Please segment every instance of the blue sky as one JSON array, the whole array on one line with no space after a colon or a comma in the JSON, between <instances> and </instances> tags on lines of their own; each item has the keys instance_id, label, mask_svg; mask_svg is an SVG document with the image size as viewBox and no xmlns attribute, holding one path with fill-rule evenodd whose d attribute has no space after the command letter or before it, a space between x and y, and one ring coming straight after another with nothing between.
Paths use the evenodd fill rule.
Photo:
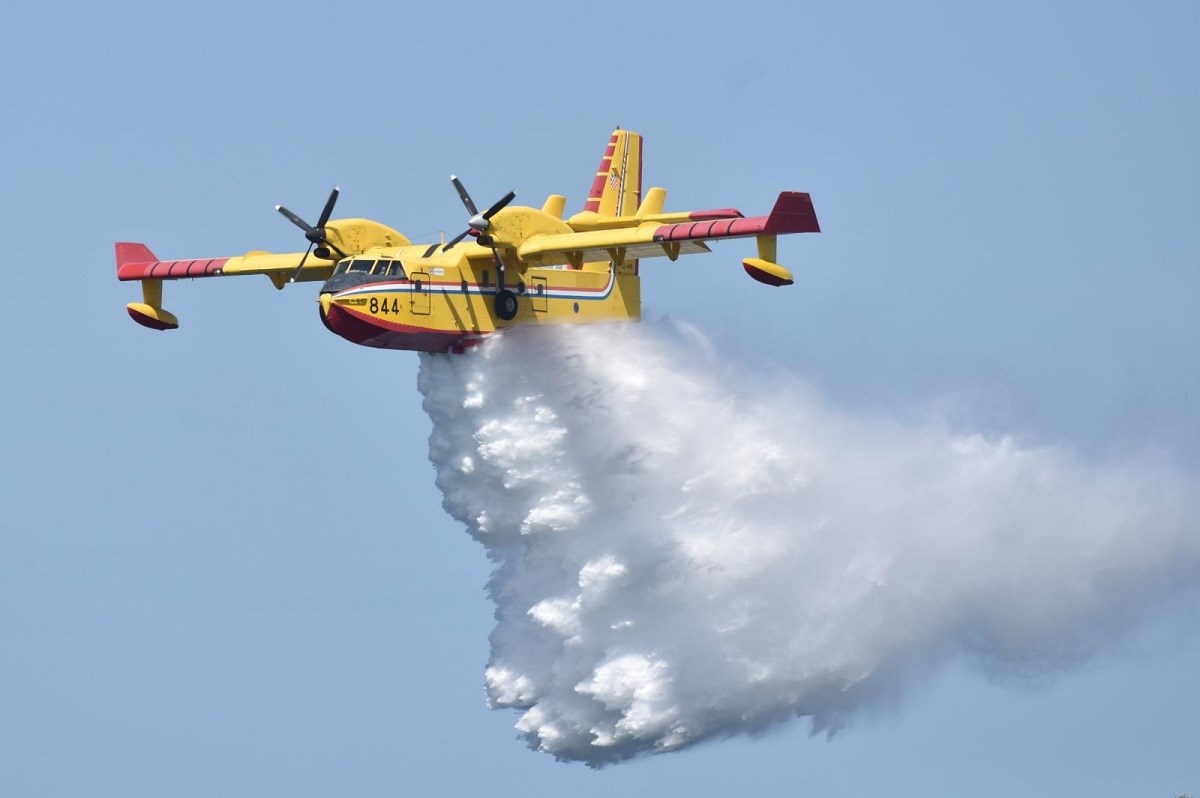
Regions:
<instances>
[{"instance_id":1,"label":"blue sky","mask_svg":"<svg viewBox=\"0 0 1200 798\"><path fill-rule=\"evenodd\" d=\"M0 575L0 792L16 795L303 795L500 789L531 794L798 792L827 795L1171 795L1200 792L1195 719L1200 713L1200 622L1193 593L1084 668L1036 683L994 684L960 664L934 674L893 709L860 719L831 742L809 738L804 724L595 772L532 753L513 737L514 714L485 710L481 683L491 625L483 551L442 511L425 452L429 426L415 390L416 356L353 347L320 326L310 286L278 293L262 278L168 284L164 303L183 323L178 333L150 334L124 314L137 289L114 280L112 241L143 240L164 259L300 249L301 237L271 209L278 202L311 217L336 181L340 215L374 217L422 240L462 227L462 209L446 178L458 173L478 199L513 189L531 205L558 191L577 209L614 124L646 135L646 181L669 188L668 207L767 210L779 189L811 191L824 233L781 241L780 258L798 277L794 289L767 292L741 274L742 245L643 271L645 312L705 325L718 350L753 367L802 375L837 405L912 417L935 405L971 427L1066 444L1099 461L1153 447L1192 472L1200 467L1200 331L1195 222L1200 213L1199 9L1188 3L1011 4L968 9L956 4L663 4L643 9L294 3L243 7L234 3L23 6L10 14L1 62L7 112L0 141L11 297L2 322L7 379Z\"/></svg>"}]
</instances>

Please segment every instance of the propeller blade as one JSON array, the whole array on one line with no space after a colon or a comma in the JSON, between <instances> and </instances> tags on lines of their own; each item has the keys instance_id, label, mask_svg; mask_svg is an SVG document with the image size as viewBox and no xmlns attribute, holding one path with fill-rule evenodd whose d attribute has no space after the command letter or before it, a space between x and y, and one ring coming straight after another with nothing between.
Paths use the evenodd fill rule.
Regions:
<instances>
[{"instance_id":1,"label":"propeller blade","mask_svg":"<svg viewBox=\"0 0 1200 798\"><path fill-rule=\"evenodd\" d=\"M472 217L477 215L478 211L469 194L461 182L456 176L452 175L450 179L466 208Z\"/></svg>"},{"instance_id":2,"label":"propeller blade","mask_svg":"<svg viewBox=\"0 0 1200 798\"><path fill-rule=\"evenodd\" d=\"M468 235L480 236L490 228L490 219L513 200L516 196L515 191L511 191L491 206L485 212L480 213L462 183L455 175L450 178L464 205L471 214L467 230L442 246L442 251L446 251L461 241ZM491 247L491 241L480 237L479 244Z\"/></svg>"},{"instance_id":3,"label":"propeller blade","mask_svg":"<svg viewBox=\"0 0 1200 798\"><path fill-rule=\"evenodd\" d=\"M516 196L515 191L510 191L481 215L484 220L490 220L491 217L510 203Z\"/></svg>"},{"instance_id":4,"label":"propeller blade","mask_svg":"<svg viewBox=\"0 0 1200 798\"><path fill-rule=\"evenodd\" d=\"M313 253L315 245L321 248L315 252L318 257L324 259L330 258L330 249L341 258L347 258L346 253L328 239L325 227L331 215L340 192L340 188L335 184L321 212L317 226L310 225L297 215L281 205L276 205L276 210L296 226L303 230L309 245L296 269L290 277L289 282L295 282L301 273L309 255Z\"/></svg>"},{"instance_id":5,"label":"propeller blade","mask_svg":"<svg viewBox=\"0 0 1200 798\"><path fill-rule=\"evenodd\" d=\"M302 271L307 258L314 245L310 242L309 246L302 258L298 266L291 276L288 282L293 284Z\"/></svg>"},{"instance_id":6,"label":"propeller blade","mask_svg":"<svg viewBox=\"0 0 1200 798\"><path fill-rule=\"evenodd\" d=\"M310 225L291 211L281 205L277 205L276 210L295 225L304 231L308 235L314 235L318 234L318 230Z\"/></svg>"},{"instance_id":7,"label":"propeller blade","mask_svg":"<svg viewBox=\"0 0 1200 798\"><path fill-rule=\"evenodd\" d=\"M329 219L339 194L340 188L335 185L323 209L316 226L317 229L322 231Z\"/></svg>"},{"instance_id":8,"label":"propeller blade","mask_svg":"<svg viewBox=\"0 0 1200 798\"><path fill-rule=\"evenodd\" d=\"M460 242L472 232L471 228L469 228L442 246L442 251L446 251Z\"/></svg>"}]
</instances>

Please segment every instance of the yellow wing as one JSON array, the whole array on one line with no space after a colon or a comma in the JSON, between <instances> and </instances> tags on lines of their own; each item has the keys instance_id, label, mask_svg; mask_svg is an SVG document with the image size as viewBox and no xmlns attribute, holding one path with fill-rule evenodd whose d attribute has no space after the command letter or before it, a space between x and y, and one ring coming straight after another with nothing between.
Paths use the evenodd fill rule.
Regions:
<instances>
[{"instance_id":1,"label":"yellow wing","mask_svg":"<svg viewBox=\"0 0 1200 798\"><path fill-rule=\"evenodd\" d=\"M309 254L298 272L304 252L278 254L258 250L234 257L161 261L142 243L120 242L115 245L118 280L142 282L143 302L129 304L127 308L132 318L144 326L161 330L178 328L178 321L175 316L162 308L162 281L167 280L257 274L266 275L279 290L292 279L298 282L324 280L330 276L336 261ZM377 246L408 246L411 242L400 233L375 221L364 219L344 219L329 222L325 229L329 240L350 257Z\"/></svg>"}]
</instances>

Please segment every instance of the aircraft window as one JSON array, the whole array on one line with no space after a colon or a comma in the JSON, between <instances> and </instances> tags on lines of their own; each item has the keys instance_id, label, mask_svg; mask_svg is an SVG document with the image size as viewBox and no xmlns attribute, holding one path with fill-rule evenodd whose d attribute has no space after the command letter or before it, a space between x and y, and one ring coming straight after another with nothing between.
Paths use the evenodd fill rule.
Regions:
<instances>
[{"instance_id":1,"label":"aircraft window","mask_svg":"<svg viewBox=\"0 0 1200 798\"><path fill-rule=\"evenodd\" d=\"M401 262L397 260L391 262L391 264L387 272L388 276L394 276L402 278L405 277L405 272Z\"/></svg>"},{"instance_id":2,"label":"aircraft window","mask_svg":"<svg viewBox=\"0 0 1200 798\"><path fill-rule=\"evenodd\" d=\"M337 264L333 272L334 275L338 275L346 272L350 264L350 261L342 261Z\"/></svg>"},{"instance_id":3,"label":"aircraft window","mask_svg":"<svg viewBox=\"0 0 1200 798\"><path fill-rule=\"evenodd\" d=\"M380 260L376 262L372 272L375 276L379 276L386 275L390 262L389 260Z\"/></svg>"},{"instance_id":4,"label":"aircraft window","mask_svg":"<svg viewBox=\"0 0 1200 798\"><path fill-rule=\"evenodd\" d=\"M367 272L369 273L374 265L374 261L368 260L354 260L347 271L354 272Z\"/></svg>"}]
</instances>

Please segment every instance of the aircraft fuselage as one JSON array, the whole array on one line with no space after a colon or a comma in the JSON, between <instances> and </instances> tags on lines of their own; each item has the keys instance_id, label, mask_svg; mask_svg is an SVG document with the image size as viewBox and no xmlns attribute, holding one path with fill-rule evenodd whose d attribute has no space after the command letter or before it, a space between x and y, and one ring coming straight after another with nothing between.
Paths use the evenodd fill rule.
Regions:
<instances>
[{"instance_id":1,"label":"aircraft fuselage","mask_svg":"<svg viewBox=\"0 0 1200 798\"><path fill-rule=\"evenodd\" d=\"M322 287L319 297L320 316L327 329L352 342L377 348L434 352L457 351L508 325L532 325L638 319L640 315L640 285L636 262L614 266L610 263L586 263L579 269L561 267L505 269L504 288L516 295L515 317L505 320L498 317L495 299L502 286L495 262L479 258L479 245L469 242L442 253L419 247L384 248L342 261Z\"/></svg>"}]
</instances>

